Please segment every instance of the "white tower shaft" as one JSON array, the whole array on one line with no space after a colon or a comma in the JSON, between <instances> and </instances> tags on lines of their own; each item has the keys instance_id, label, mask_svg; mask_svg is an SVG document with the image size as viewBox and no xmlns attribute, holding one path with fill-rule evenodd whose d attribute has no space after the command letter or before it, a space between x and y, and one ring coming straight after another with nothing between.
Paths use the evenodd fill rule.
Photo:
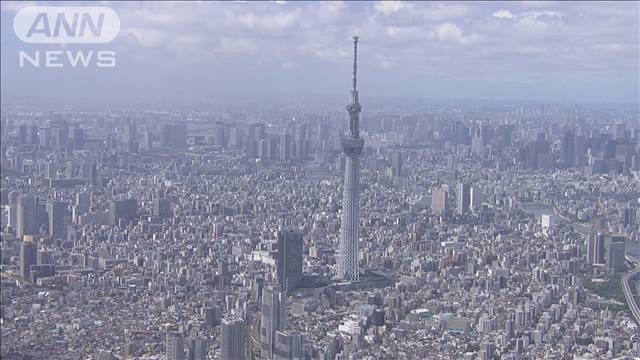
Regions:
<instances>
[{"instance_id":1,"label":"white tower shaft","mask_svg":"<svg viewBox=\"0 0 640 360\"><path fill-rule=\"evenodd\" d=\"M358 261L359 245L359 225L360 157L365 141L359 137L359 116L361 109L358 98L357 83L357 49L358 37L354 36L353 81L353 88L351 92L351 102L347 107L349 114L349 135L342 138L342 144L346 159L340 233L338 255L338 269L337 274L339 278L351 281L359 281L359 265Z\"/></svg>"}]
</instances>

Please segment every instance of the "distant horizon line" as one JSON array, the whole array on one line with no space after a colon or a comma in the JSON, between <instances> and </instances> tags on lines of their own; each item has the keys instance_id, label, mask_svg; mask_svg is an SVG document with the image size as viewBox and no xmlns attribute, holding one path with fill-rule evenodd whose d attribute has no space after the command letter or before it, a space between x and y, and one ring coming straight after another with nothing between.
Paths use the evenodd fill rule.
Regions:
<instances>
[{"instance_id":1,"label":"distant horizon line","mask_svg":"<svg viewBox=\"0 0 640 360\"><path fill-rule=\"evenodd\" d=\"M0 98L2 103L2 109L19 106L36 106L40 105L48 107L54 105L61 107L90 106L102 107L107 106L152 106L160 104L170 107L179 107L200 105L218 105L222 102L227 102L231 104L242 103L270 102L275 103L280 101L301 100L303 96L309 103L316 103L321 100L341 101L349 96L340 94L315 92L307 92L283 93L279 94L259 92L248 92L243 95L233 91L222 94L216 94L205 98L174 101L169 97L158 97L154 99L142 100L105 100L88 101L79 99L71 100L39 100L29 100L23 97L17 100L11 96L4 95ZM370 94L364 96L364 103L367 103L366 99L375 100L393 100L442 103L461 102L482 103L511 104L590 105L630 106L639 108L635 110L640 111L640 96L638 102L614 101L575 100L506 98L458 97L442 97L411 95L392 95Z\"/></svg>"}]
</instances>

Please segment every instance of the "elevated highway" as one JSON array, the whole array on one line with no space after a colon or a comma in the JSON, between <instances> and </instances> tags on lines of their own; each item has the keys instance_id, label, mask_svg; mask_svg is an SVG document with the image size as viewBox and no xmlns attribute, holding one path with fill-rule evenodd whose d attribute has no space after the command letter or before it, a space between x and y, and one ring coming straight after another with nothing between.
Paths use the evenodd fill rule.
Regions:
<instances>
[{"instance_id":1,"label":"elevated highway","mask_svg":"<svg viewBox=\"0 0 640 360\"><path fill-rule=\"evenodd\" d=\"M640 261L637 260L625 254L625 259L635 267L627 273L621 278L622 286L624 292L625 298L634 318L639 325L640 323L640 310L636 301L634 295L631 290L630 283L634 277L640 274Z\"/></svg>"}]
</instances>

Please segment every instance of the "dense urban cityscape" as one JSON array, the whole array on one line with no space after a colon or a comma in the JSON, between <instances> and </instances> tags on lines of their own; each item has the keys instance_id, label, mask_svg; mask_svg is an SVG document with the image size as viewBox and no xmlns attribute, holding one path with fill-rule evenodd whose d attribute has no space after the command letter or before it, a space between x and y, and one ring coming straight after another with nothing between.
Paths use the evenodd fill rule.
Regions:
<instances>
[{"instance_id":1,"label":"dense urban cityscape","mask_svg":"<svg viewBox=\"0 0 640 360\"><path fill-rule=\"evenodd\" d=\"M374 359L628 359L640 357L640 113L639 104L509 100L453 100L367 96L359 66L369 61L359 49L376 45L373 39L355 36L350 39L349 73L343 97L294 97L211 102L189 108L122 106L4 103L1 111L0 354L1 359L333 360Z\"/></svg>"}]
</instances>

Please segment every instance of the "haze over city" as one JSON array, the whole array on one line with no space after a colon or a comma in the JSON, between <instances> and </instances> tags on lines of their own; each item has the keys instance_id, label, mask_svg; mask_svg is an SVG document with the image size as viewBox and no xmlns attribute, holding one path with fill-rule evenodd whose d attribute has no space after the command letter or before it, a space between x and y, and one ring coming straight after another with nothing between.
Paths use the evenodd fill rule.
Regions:
<instances>
[{"instance_id":1,"label":"haze over city","mask_svg":"<svg viewBox=\"0 0 640 360\"><path fill-rule=\"evenodd\" d=\"M1 2L0 157L0 359L183 360L443 360L640 359L640 201L639 2L151 2Z\"/></svg>"}]
</instances>

